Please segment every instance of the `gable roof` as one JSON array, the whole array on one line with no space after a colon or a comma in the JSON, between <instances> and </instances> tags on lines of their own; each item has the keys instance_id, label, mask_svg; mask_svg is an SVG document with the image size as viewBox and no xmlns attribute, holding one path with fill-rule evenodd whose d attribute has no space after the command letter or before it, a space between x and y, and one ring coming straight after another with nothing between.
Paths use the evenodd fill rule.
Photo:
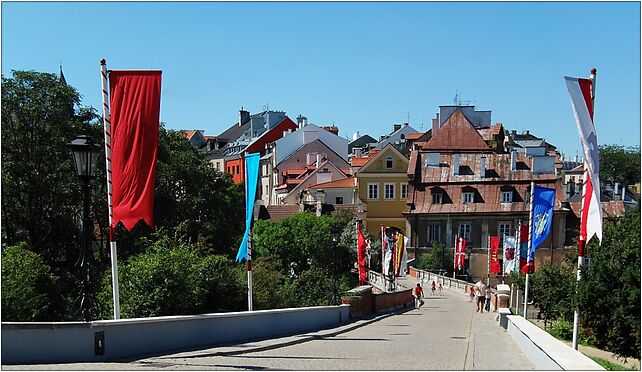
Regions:
<instances>
[{"instance_id":1,"label":"gable roof","mask_svg":"<svg viewBox=\"0 0 642 372\"><path fill-rule=\"evenodd\" d=\"M383 154L387 152L387 149L389 149L401 159L406 165L405 169L407 168L408 160L396 147L389 143L384 148L380 150L363 166L359 169L360 173L365 171L369 167L378 159L383 156Z\"/></svg>"},{"instance_id":2,"label":"gable roof","mask_svg":"<svg viewBox=\"0 0 642 372\"><path fill-rule=\"evenodd\" d=\"M293 193L297 191L306 180L316 174L319 170L328 165L332 166L339 173L336 173L344 178L348 178L347 177L340 168L335 165L331 162L332 161L327 160L323 162L322 161L321 165L309 173L307 173L307 176L304 172L305 177L301 179L302 180L297 184L298 185L288 192L284 198L286 198ZM301 176L297 177L301 178Z\"/></svg>"},{"instance_id":3,"label":"gable roof","mask_svg":"<svg viewBox=\"0 0 642 372\"><path fill-rule=\"evenodd\" d=\"M463 151L488 152L492 151L472 124L458 108L437 132L423 145L422 150L442 151L459 152Z\"/></svg>"},{"instance_id":4,"label":"gable roof","mask_svg":"<svg viewBox=\"0 0 642 372\"><path fill-rule=\"evenodd\" d=\"M316 139L316 140L306 143L302 145L295 150L276 164L276 168L279 168L279 165L292 157L297 155L300 151L304 151L309 148L321 145L324 148L328 150L333 154L334 154L346 164L341 164L341 166L348 166L349 164L342 156L338 154L324 142L320 139Z\"/></svg>"},{"instance_id":5,"label":"gable roof","mask_svg":"<svg viewBox=\"0 0 642 372\"><path fill-rule=\"evenodd\" d=\"M322 188L326 189L333 188L352 188L356 187L356 182L354 177L348 177L348 178L331 181L310 186L308 187L316 189Z\"/></svg>"}]
</instances>

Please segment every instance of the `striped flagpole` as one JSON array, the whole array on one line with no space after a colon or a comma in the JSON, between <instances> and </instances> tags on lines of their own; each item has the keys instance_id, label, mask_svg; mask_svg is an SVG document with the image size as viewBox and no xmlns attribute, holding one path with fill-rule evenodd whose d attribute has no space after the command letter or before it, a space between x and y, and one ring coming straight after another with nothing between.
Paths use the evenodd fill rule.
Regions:
<instances>
[{"instance_id":1,"label":"striped flagpole","mask_svg":"<svg viewBox=\"0 0 642 372\"><path fill-rule=\"evenodd\" d=\"M578 260L577 281L579 282L581 278L581 268L584 263L584 259L586 240L586 236L582 234L582 228L580 228L580 233L578 239ZM588 223L587 221L582 219L582 212L584 208L589 208L589 205L584 205L585 197L589 175L588 168L585 160L584 165L582 195L580 213L580 225ZM579 312L577 308L574 311L573 333L572 340L572 347L576 350L578 349L579 327ZM591 80L591 105L594 110L595 89L596 83L596 69L592 68L589 79Z\"/></svg>"},{"instance_id":2,"label":"striped flagpole","mask_svg":"<svg viewBox=\"0 0 642 372\"><path fill-rule=\"evenodd\" d=\"M109 98L107 72L106 63L105 59L100 59L100 65L102 80L103 118L104 127L107 186L108 206L109 220L111 263L113 303L113 311L114 319L120 319L119 293L118 284L117 253L117 244L115 240L115 232L112 223L113 216L112 195L112 178L111 155L111 126L110 121Z\"/></svg>"}]
</instances>

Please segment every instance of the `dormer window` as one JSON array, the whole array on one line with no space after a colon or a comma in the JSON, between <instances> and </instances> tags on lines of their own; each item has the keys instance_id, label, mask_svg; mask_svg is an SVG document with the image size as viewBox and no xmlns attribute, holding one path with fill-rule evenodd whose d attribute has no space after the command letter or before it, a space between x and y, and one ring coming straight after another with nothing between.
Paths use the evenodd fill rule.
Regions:
<instances>
[{"instance_id":1,"label":"dormer window","mask_svg":"<svg viewBox=\"0 0 642 372\"><path fill-rule=\"evenodd\" d=\"M500 197L501 203L512 203L513 199L513 192L511 191L501 191Z\"/></svg>"},{"instance_id":2,"label":"dormer window","mask_svg":"<svg viewBox=\"0 0 642 372\"><path fill-rule=\"evenodd\" d=\"M392 169L393 167L393 158L390 156L389 155L386 159L386 169Z\"/></svg>"},{"instance_id":3,"label":"dormer window","mask_svg":"<svg viewBox=\"0 0 642 372\"><path fill-rule=\"evenodd\" d=\"M462 198L463 204L470 204L474 202L474 192L471 192L467 191L462 193Z\"/></svg>"},{"instance_id":4,"label":"dormer window","mask_svg":"<svg viewBox=\"0 0 642 372\"><path fill-rule=\"evenodd\" d=\"M444 195L440 192L438 193L433 193L432 196L432 204L442 204L442 195Z\"/></svg>"}]
</instances>

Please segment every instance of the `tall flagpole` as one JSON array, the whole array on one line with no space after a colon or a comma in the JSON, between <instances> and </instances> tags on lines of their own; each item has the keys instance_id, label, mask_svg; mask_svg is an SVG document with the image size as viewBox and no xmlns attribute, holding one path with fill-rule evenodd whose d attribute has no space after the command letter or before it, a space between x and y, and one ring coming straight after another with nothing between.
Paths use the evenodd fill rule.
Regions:
<instances>
[{"instance_id":1,"label":"tall flagpole","mask_svg":"<svg viewBox=\"0 0 642 372\"><path fill-rule=\"evenodd\" d=\"M457 235L455 235L455 241L454 258L453 277L454 280L456 277L456 273L458 265L459 256L458 255L458 246L459 244Z\"/></svg>"},{"instance_id":2,"label":"tall flagpole","mask_svg":"<svg viewBox=\"0 0 642 372\"><path fill-rule=\"evenodd\" d=\"M250 232L248 236L247 247L247 268L248 290L248 311L253 311L253 303L252 280L252 267L251 262L252 248L251 229L253 216L250 220ZM247 163L245 167L245 185L246 201L249 200L247 196L248 188ZM246 205L246 208L252 208L253 210L253 205Z\"/></svg>"},{"instance_id":3,"label":"tall flagpole","mask_svg":"<svg viewBox=\"0 0 642 372\"><path fill-rule=\"evenodd\" d=\"M112 226L113 215L112 196L112 178L111 155L111 131L108 86L106 62L105 59L100 59L100 65L102 80L103 120L104 128L105 150L107 186L108 208L110 239L111 264L112 282L113 308L113 313L114 319L120 319L119 291L118 282L117 253L117 244L115 240L115 227Z\"/></svg>"},{"instance_id":4,"label":"tall flagpole","mask_svg":"<svg viewBox=\"0 0 642 372\"><path fill-rule=\"evenodd\" d=\"M581 278L581 267L584 262L585 247L586 241L586 236L582 234L582 228L580 228L580 233L578 239L578 258L577 281L579 282ZM579 314L577 307L574 311L573 336L572 341L572 346L576 351L578 348ZM580 215L580 226L588 222L582 220L582 212L584 208L584 197L587 189L586 184L588 180L588 170L585 160L584 165L582 196ZM589 79L591 80L591 105L594 110L595 91L596 85L596 69L592 68Z\"/></svg>"},{"instance_id":5,"label":"tall flagpole","mask_svg":"<svg viewBox=\"0 0 642 372\"><path fill-rule=\"evenodd\" d=\"M527 319L528 294L529 286L530 257L530 252L532 245L532 235L533 213L534 183L534 181L531 181L531 189L530 200L528 234L528 247L526 260L527 264L525 285L524 302L524 318Z\"/></svg>"}]
</instances>

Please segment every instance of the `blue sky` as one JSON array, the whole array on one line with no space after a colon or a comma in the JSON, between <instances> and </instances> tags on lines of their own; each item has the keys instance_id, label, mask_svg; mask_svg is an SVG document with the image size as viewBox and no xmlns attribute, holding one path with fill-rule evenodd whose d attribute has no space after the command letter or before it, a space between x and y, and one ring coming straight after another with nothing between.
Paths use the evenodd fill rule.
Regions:
<instances>
[{"instance_id":1,"label":"blue sky","mask_svg":"<svg viewBox=\"0 0 642 372\"><path fill-rule=\"evenodd\" d=\"M317 125L337 125L343 137L357 130L375 137L390 132L394 123L410 122L417 130L427 130L440 105L451 104L457 92L463 100L475 101L478 110L492 110L492 122L502 122L507 129L527 130L545 138L571 157L581 149L563 75L587 76L592 66L598 69L595 120L600 144L640 145L640 2L505 3L154 3L150 2L26 3L2 2L2 74L7 76L12 69L57 72L61 61L67 81L81 92L85 105L101 108L99 60L106 57L109 69L163 69L161 119L171 129L204 129L208 135L217 135L236 121L241 106L255 113L266 107L285 111L293 119L300 113Z\"/></svg>"}]
</instances>

